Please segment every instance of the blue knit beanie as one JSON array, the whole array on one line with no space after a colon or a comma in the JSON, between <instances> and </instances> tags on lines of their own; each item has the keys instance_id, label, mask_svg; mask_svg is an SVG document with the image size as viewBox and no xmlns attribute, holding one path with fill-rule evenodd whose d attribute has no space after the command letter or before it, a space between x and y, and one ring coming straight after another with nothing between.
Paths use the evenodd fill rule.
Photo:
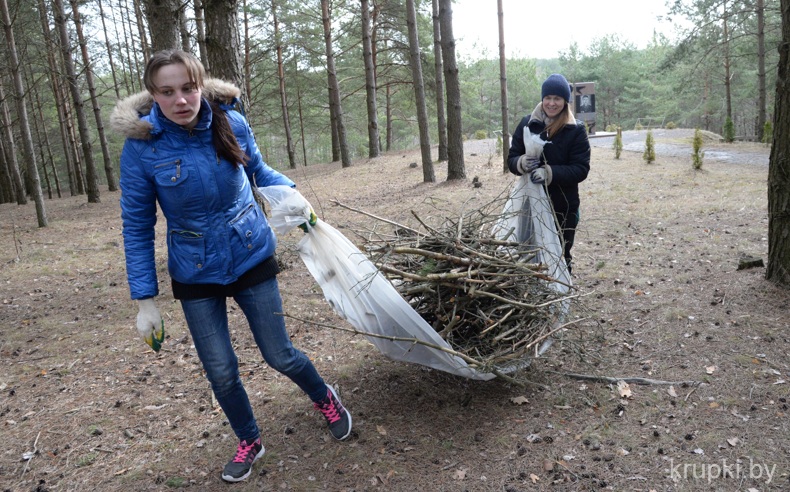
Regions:
<instances>
[{"instance_id":1,"label":"blue knit beanie","mask_svg":"<svg viewBox=\"0 0 790 492\"><path fill-rule=\"evenodd\" d=\"M542 99L550 95L562 97L566 102L570 102L571 93L569 83L563 75L559 74L552 74L542 83Z\"/></svg>"}]
</instances>

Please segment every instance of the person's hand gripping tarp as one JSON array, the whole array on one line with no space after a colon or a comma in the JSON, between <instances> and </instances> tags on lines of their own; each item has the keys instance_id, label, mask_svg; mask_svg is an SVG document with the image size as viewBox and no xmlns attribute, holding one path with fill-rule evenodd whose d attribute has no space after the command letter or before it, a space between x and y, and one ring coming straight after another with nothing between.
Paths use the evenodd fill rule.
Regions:
<instances>
[{"instance_id":1,"label":"person's hand gripping tarp","mask_svg":"<svg viewBox=\"0 0 790 492\"><path fill-rule=\"evenodd\" d=\"M137 329L139 333L150 347L156 352L160 350L165 337L164 322L153 298L149 298L138 301L139 310L136 322Z\"/></svg>"}]
</instances>

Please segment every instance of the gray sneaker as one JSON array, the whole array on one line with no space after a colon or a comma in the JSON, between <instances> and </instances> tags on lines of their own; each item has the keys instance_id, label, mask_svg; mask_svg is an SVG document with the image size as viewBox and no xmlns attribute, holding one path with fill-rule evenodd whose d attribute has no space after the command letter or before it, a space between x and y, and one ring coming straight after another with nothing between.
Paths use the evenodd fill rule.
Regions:
<instances>
[{"instance_id":1,"label":"gray sneaker","mask_svg":"<svg viewBox=\"0 0 790 492\"><path fill-rule=\"evenodd\" d=\"M239 442L235 457L225 465L222 475L222 479L228 482L238 482L244 480L249 477L254 463L264 454L265 450L261 442L260 438L248 443L243 440Z\"/></svg>"},{"instance_id":2,"label":"gray sneaker","mask_svg":"<svg viewBox=\"0 0 790 492\"><path fill-rule=\"evenodd\" d=\"M326 419L330 431L333 437L338 440L345 440L350 435L352 427L352 419L350 414L344 407L334 390L331 386L327 385L327 396L320 402L314 402L314 407L321 412Z\"/></svg>"}]
</instances>

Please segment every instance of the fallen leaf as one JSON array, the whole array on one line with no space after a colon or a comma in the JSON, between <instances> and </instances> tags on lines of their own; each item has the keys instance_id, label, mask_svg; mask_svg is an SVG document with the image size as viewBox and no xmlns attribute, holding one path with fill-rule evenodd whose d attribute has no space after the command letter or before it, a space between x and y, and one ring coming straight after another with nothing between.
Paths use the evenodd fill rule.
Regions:
<instances>
[{"instance_id":1,"label":"fallen leaf","mask_svg":"<svg viewBox=\"0 0 790 492\"><path fill-rule=\"evenodd\" d=\"M780 379L773 383L773 385L777 385L786 383L786 381L782 379Z\"/></svg>"},{"instance_id":2,"label":"fallen leaf","mask_svg":"<svg viewBox=\"0 0 790 492\"><path fill-rule=\"evenodd\" d=\"M454 471L452 478L456 480L464 480L466 477L466 470L462 469L461 469Z\"/></svg>"},{"instance_id":3,"label":"fallen leaf","mask_svg":"<svg viewBox=\"0 0 790 492\"><path fill-rule=\"evenodd\" d=\"M530 475L530 479L534 485L536 483L541 479L538 476L533 473L531 473Z\"/></svg>"},{"instance_id":4,"label":"fallen leaf","mask_svg":"<svg viewBox=\"0 0 790 492\"><path fill-rule=\"evenodd\" d=\"M529 401L526 397L522 396L520 396L516 397L510 398L510 401L515 404L518 405L529 403Z\"/></svg>"},{"instance_id":5,"label":"fallen leaf","mask_svg":"<svg viewBox=\"0 0 790 492\"><path fill-rule=\"evenodd\" d=\"M620 397L625 398L630 398L632 395L632 393L629 386L625 381L621 380L619 380L617 384L617 386Z\"/></svg>"},{"instance_id":6,"label":"fallen leaf","mask_svg":"<svg viewBox=\"0 0 790 492\"><path fill-rule=\"evenodd\" d=\"M727 443L731 446L734 447L738 445L740 441L739 440L737 437L735 437L727 439Z\"/></svg>"},{"instance_id":7,"label":"fallen leaf","mask_svg":"<svg viewBox=\"0 0 790 492\"><path fill-rule=\"evenodd\" d=\"M386 430L383 426L377 425L376 428L377 432L381 435L385 436L387 435L387 431Z\"/></svg>"},{"instance_id":8,"label":"fallen leaf","mask_svg":"<svg viewBox=\"0 0 790 492\"><path fill-rule=\"evenodd\" d=\"M673 386L669 386L667 393L673 398L678 396L677 392L676 391Z\"/></svg>"},{"instance_id":9,"label":"fallen leaf","mask_svg":"<svg viewBox=\"0 0 790 492\"><path fill-rule=\"evenodd\" d=\"M151 405L144 407L144 410L149 411L153 411L160 410L165 407L167 406L167 404L164 404L160 405Z\"/></svg>"},{"instance_id":10,"label":"fallen leaf","mask_svg":"<svg viewBox=\"0 0 790 492\"><path fill-rule=\"evenodd\" d=\"M700 448L697 448L693 450L693 453L696 454L700 455L704 455L704 450Z\"/></svg>"},{"instance_id":11,"label":"fallen leaf","mask_svg":"<svg viewBox=\"0 0 790 492\"><path fill-rule=\"evenodd\" d=\"M552 460L548 459L544 459L543 464L543 470L548 472L553 470L554 468L554 463Z\"/></svg>"},{"instance_id":12,"label":"fallen leaf","mask_svg":"<svg viewBox=\"0 0 790 492\"><path fill-rule=\"evenodd\" d=\"M706 366L706 373L710 375L714 373L717 369L718 368L714 365L710 366Z\"/></svg>"}]
</instances>

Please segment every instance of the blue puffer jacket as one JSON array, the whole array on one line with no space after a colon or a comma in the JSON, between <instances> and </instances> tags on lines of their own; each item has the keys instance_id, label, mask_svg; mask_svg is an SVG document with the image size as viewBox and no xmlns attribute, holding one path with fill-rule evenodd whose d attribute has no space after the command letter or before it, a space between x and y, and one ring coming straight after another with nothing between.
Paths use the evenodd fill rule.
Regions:
<instances>
[{"instance_id":1,"label":"blue puffer jacket","mask_svg":"<svg viewBox=\"0 0 790 492\"><path fill-rule=\"evenodd\" d=\"M128 281L132 299L148 298L159 294L154 251L154 227L157 220L157 201L167 222L168 270L173 279L184 284L229 284L273 254L277 239L252 195L251 181L257 186L283 185L294 186L292 181L264 163L246 119L231 108L239 89L224 82L210 79L205 82L204 97L216 97L225 102L223 106L241 148L250 158L246 167L238 166L218 157L212 144L212 113L207 101L203 99L198 125L189 131L165 118L147 94L138 94L118 103L111 119L113 127L127 136L120 162L121 209Z\"/></svg>"}]
</instances>

